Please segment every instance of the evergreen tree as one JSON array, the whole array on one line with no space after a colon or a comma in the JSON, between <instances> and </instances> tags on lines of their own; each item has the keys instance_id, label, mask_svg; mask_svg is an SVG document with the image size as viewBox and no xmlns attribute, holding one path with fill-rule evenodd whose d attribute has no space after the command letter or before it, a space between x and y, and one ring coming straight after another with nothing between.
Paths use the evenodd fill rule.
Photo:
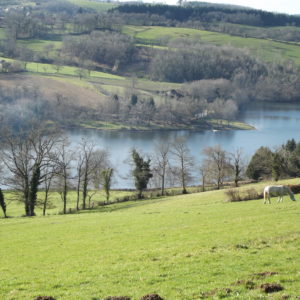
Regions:
<instances>
[{"instance_id":1,"label":"evergreen tree","mask_svg":"<svg viewBox=\"0 0 300 300\"><path fill-rule=\"evenodd\" d=\"M270 178L272 173L272 168L273 154L271 150L267 147L260 147L255 153L252 157L246 171L246 175L250 178L257 180L261 178Z\"/></svg>"},{"instance_id":2,"label":"evergreen tree","mask_svg":"<svg viewBox=\"0 0 300 300\"><path fill-rule=\"evenodd\" d=\"M138 192L138 198L141 199L142 197L142 193L147 187L149 181L153 176L153 175L150 168L150 164L151 160L150 159L146 160L144 160L143 156L142 158L136 150L132 150L132 157L135 167L133 171L133 175L135 180L135 186Z\"/></svg>"},{"instance_id":3,"label":"evergreen tree","mask_svg":"<svg viewBox=\"0 0 300 300\"><path fill-rule=\"evenodd\" d=\"M290 139L292 140L288 140L285 146L286 150L290 152L293 152L296 148L297 145L294 139Z\"/></svg>"},{"instance_id":4,"label":"evergreen tree","mask_svg":"<svg viewBox=\"0 0 300 300\"><path fill-rule=\"evenodd\" d=\"M34 170L30 183L30 196L29 200L30 204L30 214L31 216L35 216L35 212L34 211L36 204L37 197L38 187L40 183L40 168L38 167L37 166Z\"/></svg>"},{"instance_id":5,"label":"evergreen tree","mask_svg":"<svg viewBox=\"0 0 300 300\"><path fill-rule=\"evenodd\" d=\"M282 174L284 170L284 160L280 153L276 153L273 155L272 166L272 175L275 181L278 181Z\"/></svg>"}]
</instances>

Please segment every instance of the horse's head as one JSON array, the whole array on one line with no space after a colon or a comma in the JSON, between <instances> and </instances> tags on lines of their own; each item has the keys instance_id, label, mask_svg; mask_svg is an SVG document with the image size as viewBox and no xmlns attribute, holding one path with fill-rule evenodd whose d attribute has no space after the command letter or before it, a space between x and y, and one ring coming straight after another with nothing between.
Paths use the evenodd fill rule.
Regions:
<instances>
[{"instance_id":1,"label":"horse's head","mask_svg":"<svg viewBox=\"0 0 300 300\"><path fill-rule=\"evenodd\" d=\"M288 194L289 194L290 198L292 201L296 201L295 197L290 187L289 186L285 186L285 189Z\"/></svg>"}]
</instances>

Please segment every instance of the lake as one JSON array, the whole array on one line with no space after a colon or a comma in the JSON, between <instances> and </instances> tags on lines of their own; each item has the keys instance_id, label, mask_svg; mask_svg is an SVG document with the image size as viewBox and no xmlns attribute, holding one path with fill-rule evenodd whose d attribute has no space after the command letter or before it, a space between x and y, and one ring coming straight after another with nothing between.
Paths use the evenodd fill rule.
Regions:
<instances>
[{"instance_id":1,"label":"lake","mask_svg":"<svg viewBox=\"0 0 300 300\"><path fill-rule=\"evenodd\" d=\"M289 139L300 140L300 105L288 104L264 104L266 105L252 106L240 115L239 119L254 126L256 130L213 131L209 130L201 131L191 131L187 130L143 132L135 131L117 131L78 130L69 132L71 143L75 146L83 137L91 141L95 142L97 146L108 150L114 167L117 171L116 181L113 188L133 188L133 183L129 177L130 167L128 164L129 154L132 148L138 149L141 153L150 155L153 151L155 143L162 141L172 141L180 136L185 139L188 147L198 166L203 158L201 152L205 147L212 146L219 144L224 149L231 152L238 148L242 148L245 154L249 159L260 146L268 146L272 149L284 143Z\"/></svg>"}]
</instances>

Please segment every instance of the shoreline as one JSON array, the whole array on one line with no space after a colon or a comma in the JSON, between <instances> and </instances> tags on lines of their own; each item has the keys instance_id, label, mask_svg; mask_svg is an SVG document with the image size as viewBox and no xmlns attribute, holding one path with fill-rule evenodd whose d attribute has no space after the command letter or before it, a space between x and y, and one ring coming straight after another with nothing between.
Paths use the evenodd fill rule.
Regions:
<instances>
[{"instance_id":1,"label":"shoreline","mask_svg":"<svg viewBox=\"0 0 300 300\"><path fill-rule=\"evenodd\" d=\"M216 131L243 130L256 130L256 128L249 124L238 121L232 121L212 119L206 121L206 124L199 125L195 124L178 126L161 126L157 125L143 126L133 126L124 124L99 121L85 122L75 125L67 126L66 129L83 129L105 131L137 131L141 132L156 131L177 131L181 130L196 131L194 132L207 130Z\"/></svg>"}]
</instances>

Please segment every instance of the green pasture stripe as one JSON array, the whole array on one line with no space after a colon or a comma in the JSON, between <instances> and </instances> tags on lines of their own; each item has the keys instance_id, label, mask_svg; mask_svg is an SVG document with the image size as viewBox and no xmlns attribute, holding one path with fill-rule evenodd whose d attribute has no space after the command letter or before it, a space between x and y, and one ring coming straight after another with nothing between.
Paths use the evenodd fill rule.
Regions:
<instances>
[{"instance_id":1,"label":"green pasture stripe","mask_svg":"<svg viewBox=\"0 0 300 300\"><path fill-rule=\"evenodd\" d=\"M32 62L27 62L26 65L26 70L33 73L50 74L62 75L73 76L78 76L77 71L80 69L76 67L66 66L59 66L59 70L57 72L57 70L53 64L38 63ZM95 79L100 78L108 79L123 80L125 77L120 76L103 72L93 71L90 72L90 77ZM3 57L0 57L0 59L12 62L17 60L7 58Z\"/></svg>"}]
</instances>

